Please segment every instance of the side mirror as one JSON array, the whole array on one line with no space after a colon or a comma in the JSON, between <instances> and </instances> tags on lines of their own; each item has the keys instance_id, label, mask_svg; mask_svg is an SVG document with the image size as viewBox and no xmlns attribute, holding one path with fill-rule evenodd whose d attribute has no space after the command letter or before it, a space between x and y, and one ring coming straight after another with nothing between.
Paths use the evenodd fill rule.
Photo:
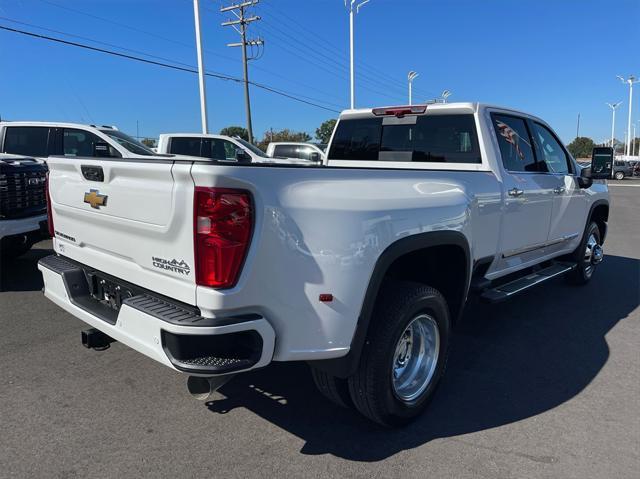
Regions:
<instances>
[{"instance_id":1,"label":"side mirror","mask_svg":"<svg viewBox=\"0 0 640 479\"><path fill-rule=\"evenodd\" d=\"M235 157L236 161L241 162L251 162L251 157L247 154L245 150L239 148L235 150Z\"/></svg>"},{"instance_id":2,"label":"side mirror","mask_svg":"<svg viewBox=\"0 0 640 479\"><path fill-rule=\"evenodd\" d=\"M607 179L611 178L614 159L614 153L613 148L607 147L597 147L592 150L591 175L591 179Z\"/></svg>"},{"instance_id":3,"label":"side mirror","mask_svg":"<svg viewBox=\"0 0 640 479\"><path fill-rule=\"evenodd\" d=\"M593 185L592 171L591 167L586 167L581 170L580 174L577 178L578 186L585 189L591 187L592 183Z\"/></svg>"},{"instance_id":4,"label":"side mirror","mask_svg":"<svg viewBox=\"0 0 640 479\"><path fill-rule=\"evenodd\" d=\"M321 163L321 157L319 153L317 152L311 152L309 155L309 160L312 162L317 163Z\"/></svg>"}]
</instances>

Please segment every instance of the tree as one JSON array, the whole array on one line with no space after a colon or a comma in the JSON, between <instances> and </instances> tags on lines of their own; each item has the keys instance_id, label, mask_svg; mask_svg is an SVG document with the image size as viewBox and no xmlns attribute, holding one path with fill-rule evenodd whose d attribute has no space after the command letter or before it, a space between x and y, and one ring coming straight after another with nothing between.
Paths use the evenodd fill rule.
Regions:
<instances>
[{"instance_id":1,"label":"tree","mask_svg":"<svg viewBox=\"0 0 640 479\"><path fill-rule=\"evenodd\" d=\"M338 120L334 119L330 119L323 122L320 127L316 129L315 135L318 140L322 143L328 143Z\"/></svg>"},{"instance_id":2,"label":"tree","mask_svg":"<svg viewBox=\"0 0 640 479\"><path fill-rule=\"evenodd\" d=\"M258 147L265 151L267 147L270 142L309 142L312 138L308 133L304 132L295 132L288 129L284 129L279 131L269 131L265 133L263 140L258 143Z\"/></svg>"},{"instance_id":3,"label":"tree","mask_svg":"<svg viewBox=\"0 0 640 479\"><path fill-rule=\"evenodd\" d=\"M592 152L595 145L594 141L590 138L586 137L576 137L567 147L569 151L573 156L575 158L591 158Z\"/></svg>"},{"instance_id":4,"label":"tree","mask_svg":"<svg viewBox=\"0 0 640 479\"><path fill-rule=\"evenodd\" d=\"M141 143L149 148L153 148L156 147L156 140L151 138L145 138L141 140Z\"/></svg>"},{"instance_id":5,"label":"tree","mask_svg":"<svg viewBox=\"0 0 640 479\"><path fill-rule=\"evenodd\" d=\"M229 136L233 137L236 136L241 138L249 142L249 135L247 129L243 127L239 126L230 126L223 128L220 132L221 135Z\"/></svg>"}]
</instances>

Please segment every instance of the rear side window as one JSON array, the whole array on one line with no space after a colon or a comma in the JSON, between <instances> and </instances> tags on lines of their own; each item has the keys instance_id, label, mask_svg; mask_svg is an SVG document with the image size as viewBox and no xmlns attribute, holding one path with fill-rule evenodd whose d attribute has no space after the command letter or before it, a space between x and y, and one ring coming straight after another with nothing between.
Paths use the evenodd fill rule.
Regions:
<instances>
[{"instance_id":1,"label":"rear side window","mask_svg":"<svg viewBox=\"0 0 640 479\"><path fill-rule=\"evenodd\" d=\"M474 117L470 114L453 114L449 115L432 115L410 116L400 119L394 117L342 120L338 124L328 159L376 161L469 163L481 163L481 157L477 139Z\"/></svg>"},{"instance_id":2,"label":"rear side window","mask_svg":"<svg viewBox=\"0 0 640 479\"><path fill-rule=\"evenodd\" d=\"M311 147L296 145L276 145L274 149L274 156L280 156L289 158L302 159L308 160L311 152L313 151Z\"/></svg>"},{"instance_id":3,"label":"rear side window","mask_svg":"<svg viewBox=\"0 0 640 479\"><path fill-rule=\"evenodd\" d=\"M170 149L169 153L182 155L197 156L201 156L201 138L175 137L170 139Z\"/></svg>"},{"instance_id":4,"label":"rear side window","mask_svg":"<svg viewBox=\"0 0 640 479\"><path fill-rule=\"evenodd\" d=\"M3 152L8 153L28 156L43 157L48 157L48 145L49 127L7 127L6 129Z\"/></svg>"},{"instance_id":5,"label":"rear side window","mask_svg":"<svg viewBox=\"0 0 640 479\"><path fill-rule=\"evenodd\" d=\"M516 172L536 172L537 170L535 159L528 130L524 119L512 116L492 114L492 118L502 158L503 164L506 170Z\"/></svg>"},{"instance_id":6,"label":"rear side window","mask_svg":"<svg viewBox=\"0 0 640 479\"><path fill-rule=\"evenodd\" d=\"M296 146L291 145L275 145L273 155L277 157L297 158Z\"/></svg>"}]
</instances>

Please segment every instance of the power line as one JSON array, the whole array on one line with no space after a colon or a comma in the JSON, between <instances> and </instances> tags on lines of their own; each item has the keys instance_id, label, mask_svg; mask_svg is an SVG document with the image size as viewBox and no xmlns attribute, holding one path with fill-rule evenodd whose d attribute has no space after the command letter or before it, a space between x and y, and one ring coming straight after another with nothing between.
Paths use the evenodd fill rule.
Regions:
<instances>
[{"instance_id":1,"label":"power line","mask_svg":"<svg viewBox=\"0 0 640 479\"><path fill-rule=\"evenodd\" d=\"M345 63L349 60L348 56L336 45L312 30L313 29L302 28L295 19L281 10L270 0L263 0L264 4L272 10L272 14L278 15L285 19L288 25L298 30L301 33L296 34L296 38L300 42L299 37L304 36L312 41L313 45L310 47L314 52L321 48L323 48L332 55L342 58ZM355 61L358 68L362 70L367 70L371 73L365 75L375 77L374 81L383 82L394 87L401 89L404 93L404 81L390 76L387 72L361 61ZM428 92L421 90L413 89L422 96L427 97L436 94L433 92ZM325 47L319 47L318 42L328 45ZM363 77L362 72L358 76ZM277 17L273 19L277 22ZM264 23L269 23L266 19Z\"/></svg>"},{"instance_id":2,"label":"power line","mask_svg":"<svg viewBox=\"0 0 640 479\"><path fill-rule=\"evenodd\" d=\"M76 47L109 55L127 59L184 72L197 73L197 69L193 67L188 67L171 64L139 57L133 55L117 52L80 43L66 40L36 33L0 25L0 29L11 32L20 34L31 37ZM250 81L249 83L256 87L287 98L312 106L336 113L340 113L340 111L303 99L299 97L263 84L257 83ZM205 72L207 76L238 83L243 83L243 79L219 73Z\"/></svg>"},{"instance_id":3,"label":"power line","mask_svg":"<svg viewBox=\"0 0 640 479\"><path fill-rule=\"evenodd\" d=\"M289 31L285 31L261 15L261 22L262 26L258 27L258 32L267 32L271 43L277 46L289 54L303 61L340 79L347 79L349 72L346 63L335 59L336 56L346 58L343 53L337 51L337 47L323 48L325 52L321 51L322 47L316 44L310 44L303 41L300 37L310 38L307 31L298 26L293 18L283 13L280 15L287 16L286 25L296 27L301 34L296 34L294 38ZM399 95L405 96L405 84L377 70L374 74L363 73L359 75L362 88L383 97L397 101ZM221 13L205 6L202 8L216 16ZM331 44L315 33L314 37L331 46ZM357 61L358 65L370 70L376 70ZM432 95L432 93L427 94L416 89L416 92L426 97ZM391 94L387 91L382 90L394 89L398 94ZM267 70L255 66L254 68L273 74ZM273 21L278 21L275 17Z\"/></svg>"},{"instance_id":4,"label":"power line","mask_svg":"<svg viewBox=\"0 0 640 479\"><path fill-rule=\"evenodd\" d=\"M40 2L80 15L94 19L158 39L193 50L193 45L170 38L124 23L100 16L81 10L59 4L50 0L39 0ZM288 82L296 84L300 86L307 86L309 85L293 80L290 78L254 64L253 68ZM297 93L294 95L314 102L315 101L339 108L343 108L340 104L330 101L322 100ZM220 58L233 63L237 63L239 59L223 55L206 48L202 50L207 54ZM84 39L96 43L111 46L113 45L102 42L75 35L57 31L33 25L33 27L58 33L68 36ZM140 52L119 46L114 46L116 48L141 54L145 56L166 60L162 57ZM315 92L320 93L335 100L337 99L333 94L316 89ZM220 13L215 10L204 6L202 8L217 15ZM189 65L178 61L168 60L173 63L189 66ZM183 0L189 4L192 0Z\"/></svg>"}]
</instances>

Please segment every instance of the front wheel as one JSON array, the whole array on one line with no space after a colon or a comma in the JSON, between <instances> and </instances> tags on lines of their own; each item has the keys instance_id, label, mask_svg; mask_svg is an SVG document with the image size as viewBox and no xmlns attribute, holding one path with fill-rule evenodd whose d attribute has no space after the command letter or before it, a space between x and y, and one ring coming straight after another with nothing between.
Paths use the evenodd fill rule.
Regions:
<instances>
[{"instance_id":1,"label":"front wheel","mask_svg":"<svg viewBox=\"0 0 640 479\"><path fill-rule=\"evenodd\" d=\"M394 282L383 289L374 313L357 371L348 381L352 400L358 411L371 420L385 426L398 426L408 423L425 409L433 395L445 369L450 335L450 318L447 304L440 292L428 286L409 282Z\"/></svg>"},{"instance_id":2,"label":"front wheel","mask_svg":"<svg viewBox=\"0 0 640 479\"><path fill-rule=\"evenodd\" d=\"M591 222L587 228L582 242L576 253L577 264L575 269L569 274L568 278L571 283L578 285L582 285L588 283L591 279L595 271L596 266L601 263L604 257L600 230L596 222Z\"/></svg>"},{"instance_id":3,"label":"front wheel","mask_svg":"<svg viewBox=\"0 0 640 479\"><path fill-rule=\"evenodd\" d=\"M624 178L624 173L620 171L619 171L614 174L614 178L617 180L623 180Z\"/></svg>"}]
</instances>

